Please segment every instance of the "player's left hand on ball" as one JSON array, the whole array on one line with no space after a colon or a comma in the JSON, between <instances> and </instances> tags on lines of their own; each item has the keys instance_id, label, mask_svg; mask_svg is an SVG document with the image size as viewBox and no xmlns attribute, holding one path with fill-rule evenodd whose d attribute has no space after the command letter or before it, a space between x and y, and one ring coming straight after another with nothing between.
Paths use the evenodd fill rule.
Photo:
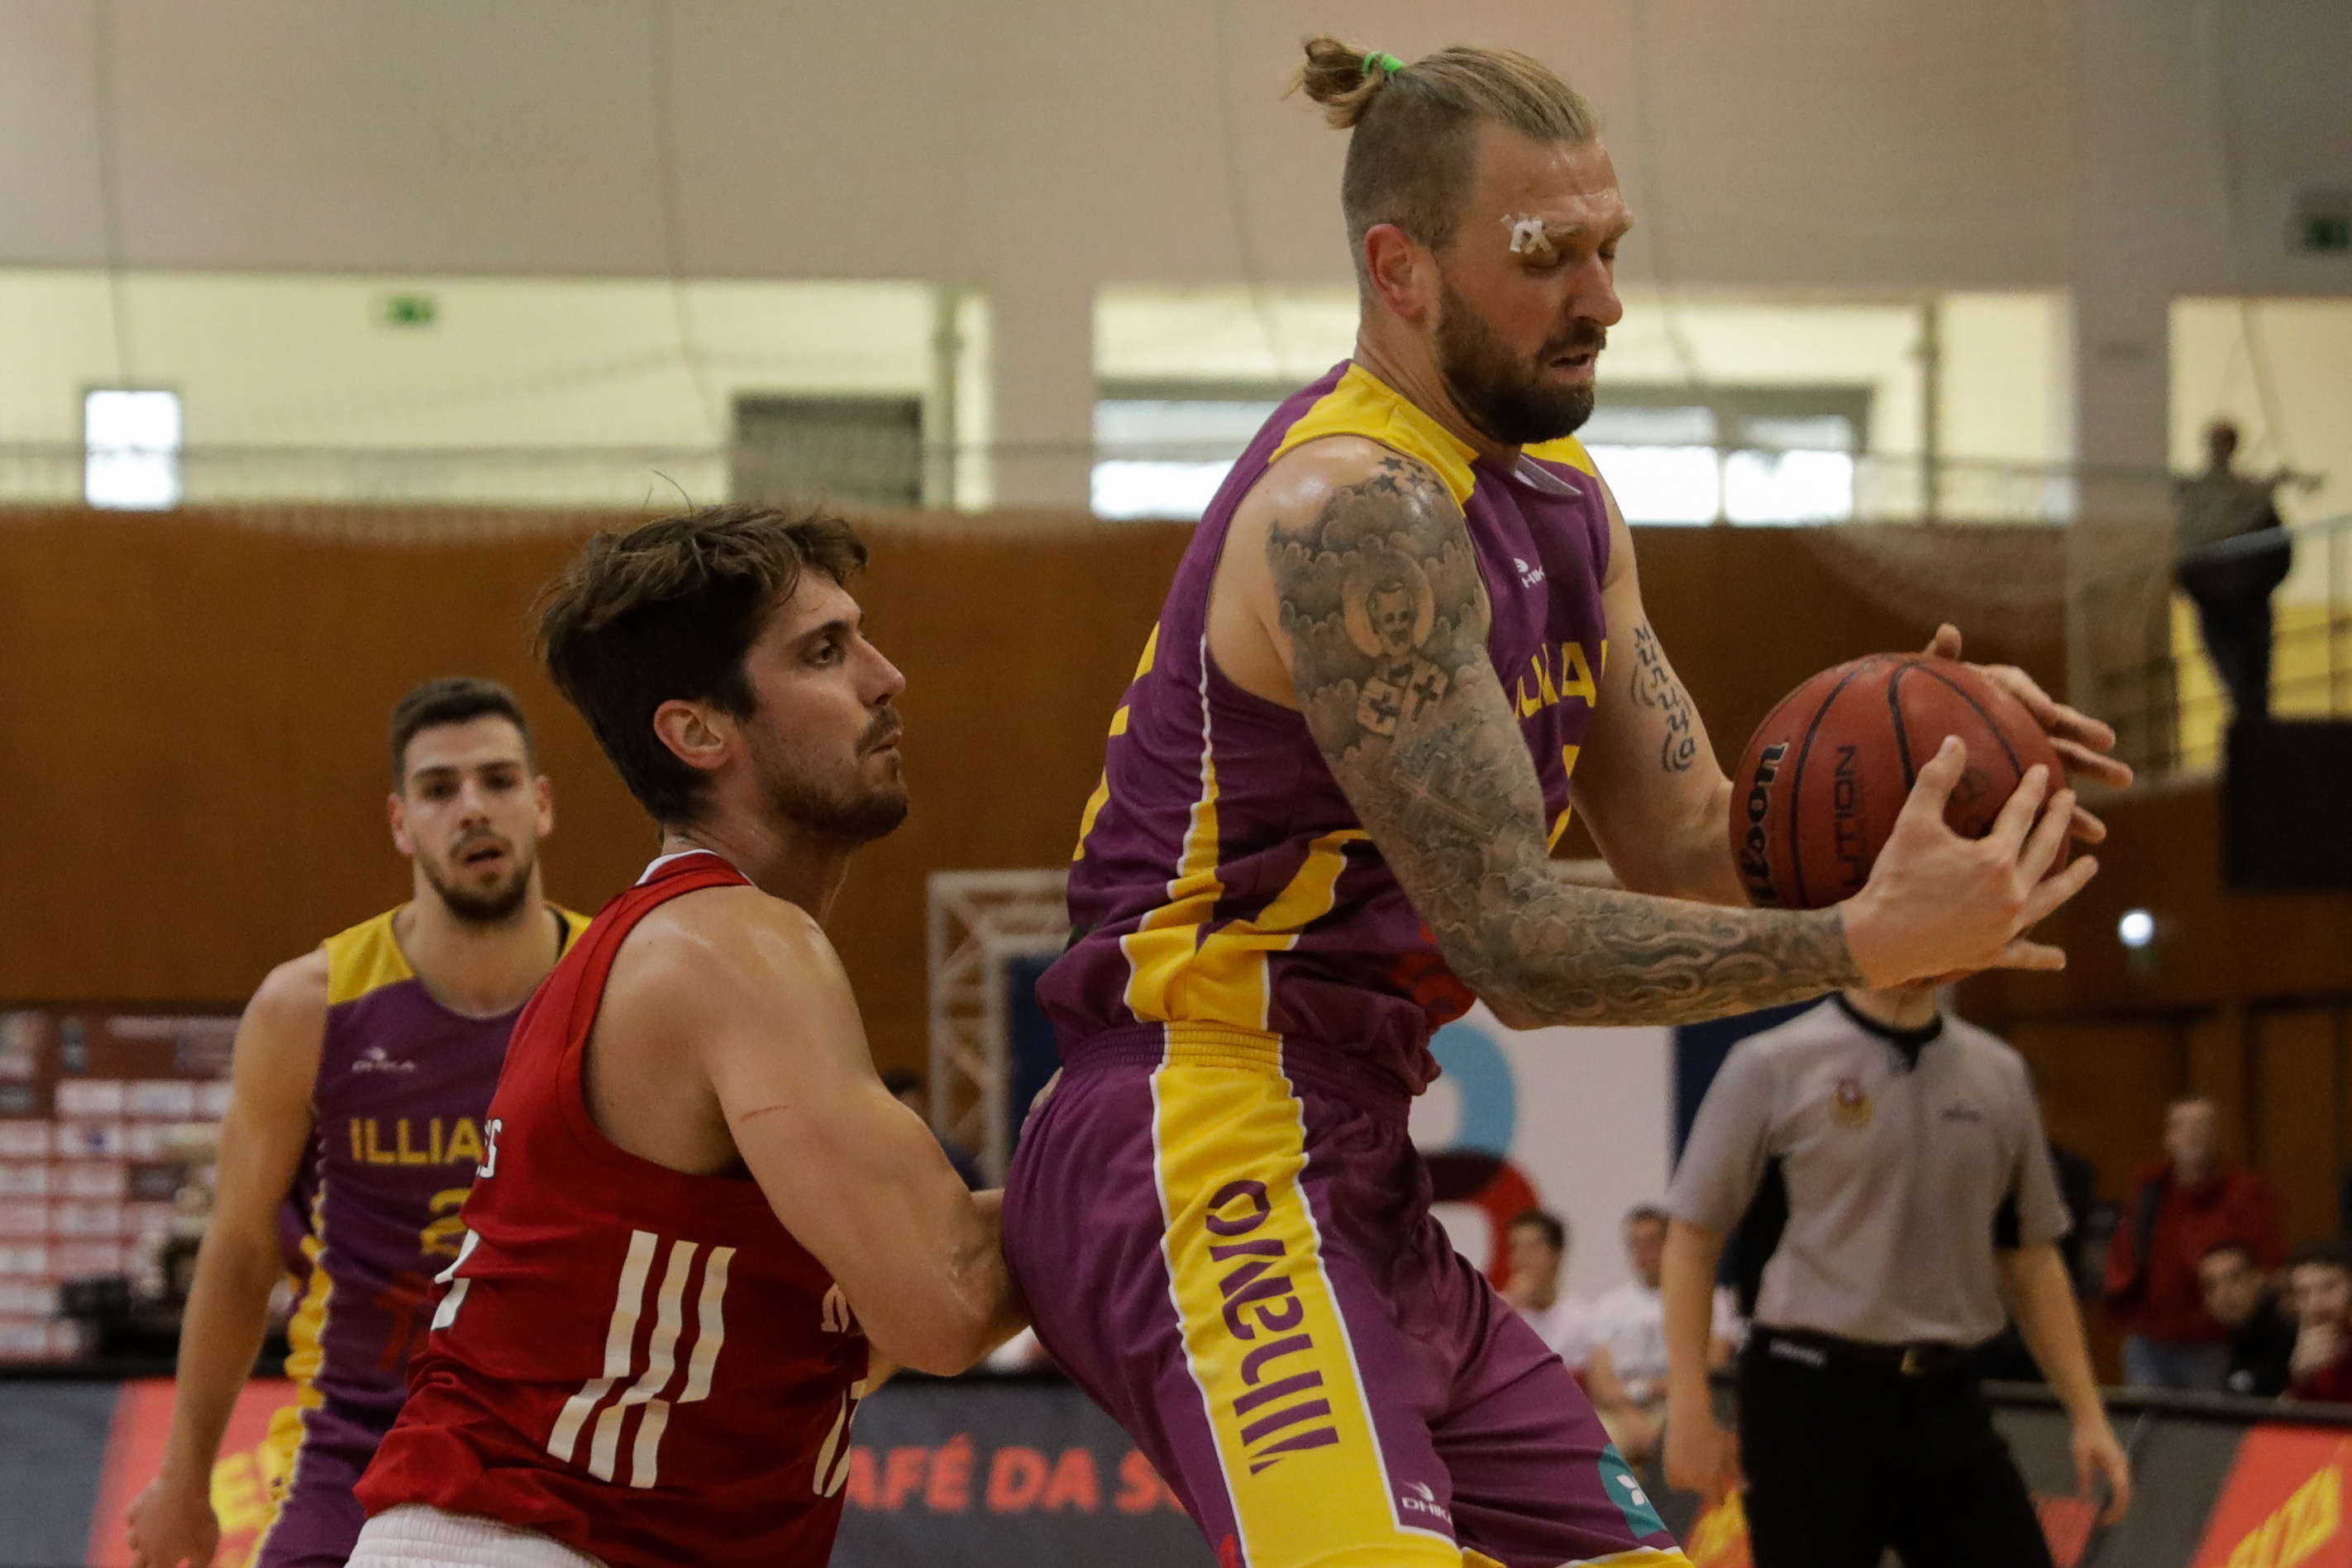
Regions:
<instances>
[{"instance_id":1,"label":"player's left hand on ball","mask_svg":"<svg viewBox=\"0 0 2352 1568\"><path fill-rule=\"evenodd\" d=\"M2117 738L2110 726L2051 697L2030 674L2015 665L1971 664L1974 669L2018 699L2047 734L2071 778L2118 788L2128 786L2135 776L2129 765L2109 755ZM2100 843L2106 836L2105 825L2097 816L2078 804L2074 809L2070 837L2086 843ZM1924 652L1932 656L1959 659L1963 643L1958 629L1948 622L1940 625Z\"/></svg>"},{"instance_id":2,"label":"player's left hand on ball","mask_svg":"<svg viewBox=\"0 0 2352 1568\"><path fill-rule=\"evenodd\" d=\"M2072 1444L2079 1496L2095 1499L2095 1478L2105 1478L2110 1495L2108 1505L2100 1516L2100 1523L2109 1526L2122 1520L2129 1506L2132 1485L2128 1460L2113 1430L2104 1418L2094 1424L2078 1424L2074 1430Z\"/></svg>"}]
</instances>

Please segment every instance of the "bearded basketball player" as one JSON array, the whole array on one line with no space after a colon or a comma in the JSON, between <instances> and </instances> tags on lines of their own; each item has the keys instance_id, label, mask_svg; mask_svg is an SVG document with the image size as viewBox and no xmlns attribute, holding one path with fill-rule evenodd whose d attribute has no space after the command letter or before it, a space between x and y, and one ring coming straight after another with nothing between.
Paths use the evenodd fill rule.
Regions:
<instances>
[{"instance_id":1,"label":"bearded basketball player","mask_svg":"<svg viewBox=\"0 0 2352 1568\"><path fill-rule=\"evenodd\" d=\"M2063 956L2020 935L2084 885L2087 858L2042 881L2068 830L2102 831L2036 770L1982 843L1952 835L1940 815L1964 759L1950 747L1927 767L1865 892L1838 909L1746 909L1728 849L1729 784L1643 611L1628 528L1573 433L1591 410L1595 361L1620 313L1612 265L1632 221L1587 104L1541 64L1519 55L1453 47L1410 64L1319 39L1308 45L1304 88L1351 135L1340 193L1362 297L1357 353L1286 402L1243 455L1195 533L1111 731L1103 781L1086 809L1069 882L1074 942L1039 988L1058 1032L1065 1077L1024 1132L1005 1195L1005 1246L1053 1357L1128 1427L1229 1565L1683 1563L1567 1370L1446 1241L1406 1130L1409 1102L1435 1076L1429 1033L1480 998L1507 1024L1668 1024L1961 969L2056 967ZM2116 779L2109 732L2006 673L2075 764ZM1574 802L1623 889L1576 885L1548 863Z\"/></svg>"},{"instance_id":2,"label":"bearded basketball player","mask_svg":"<svg viewBox=\"0 0 2352 1568\"><path fill-rule=\"evenodd\" d=\"M866 638L848 584L866 553L845 522L719 507L592 539L555 588L541 625L549 669L662 831L661 851L636 886L609 904L522 1016L490 1115L491 1148L463 1216L469 1231L414 1371L410 1401L359 1490L370 1515L353 1568L462 1564L724 1568L825 1563L838 1524L856 1403L894 1361L940 1374L961 1370L1025 1322L998 1249L998 1192L970 1193L924 1123L886 1089L869 1057L855 999L822 926L857 848L898 827L908 809L899 758L901 675Z\"/></svg>"},{"instance_id":3,"label":"bearded basketball player","mask_svg":"<svg viewBox=\"0 0 2352 1568\"><path fill-rule=\"evenodd\" d=\"M182 1336L173 1427L162 1472L131 1508L130 1537L140 1568L210 1564L220 1535L210 1500L211 1471L231 1411L262 1341L268 1300L280 1274L290 1276L297 1308L288 1327L297 1400L272 1425L274 1514L253 1561L264 1568L343 1564L363 1521L351 1491L403 1403L410 1350L425 1336L431 1277L457 1258L464 1228L457 1214L485 1153L485 1116L520 1008L586 922L543 900L537 846L552 827L551 786L535 772L529 726L512 693L492 681L452 677L419 685L394 708L391 726L393 842L412 862L412 898L272 971L245 1012L235 1044L232 1105L222 1129L216 1207L201 1249Z\"/></svg>"}]
</instances>

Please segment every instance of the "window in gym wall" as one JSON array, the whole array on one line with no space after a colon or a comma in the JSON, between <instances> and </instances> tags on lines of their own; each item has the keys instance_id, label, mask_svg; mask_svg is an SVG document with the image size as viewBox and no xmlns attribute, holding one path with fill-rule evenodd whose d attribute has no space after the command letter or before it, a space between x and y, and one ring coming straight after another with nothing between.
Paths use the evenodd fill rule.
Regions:
<instances>
[{"instance_id":1,"label":"window in gym wall","mask_svg":"<svg viewBox=\"0 0 2352 1568\"><path fill-rule=\"evenodd\" d=\"M1855 516L1855 457L1865 449L1871 395L1868 387L1711 387L1703 404L1691 389L1608 383L1601 405L1580 434L1630 522L1659 524L1777 524L1846 520Z\"/></svg>"},{"instance_id":2,"label":"window in gym wall","mask_svg":"<svg viewBox=\"0 0 2352 1568\"><path fill-rule=\"evenodd\" d=\"M730 451L730 494L735 500L773 505L826 502L837 507L860 503L909 508L922 504L924 472L923 402L919 397L740 395L734 403L734 437Z\"/></svg>"},{"instance_id":3,"label":"window in gym wall","mask_svg":"<svg viewBox=\"0 0 2352 1568\"><path fill-rule=\"evenodd\" d=\"M1238 382L1104 382L1099 391L1094 416L1095 457L1091 485L1091 508L1098 517L1125 519L1153 518L1199 519L1244 447L1295 387Z\"/></svg>"},{"instance_id":4,"label":"window in gym wall","mask_svg":"<svg viewBox=\"0 0 2352 1568\"><path fill-rule=\"evenodd\" d=\"M181 499L182 410L177 392L149 389L93 389L85 392L83 408L84 497L90 507L119 509L169 509Z\"/></svg>"}]
</instances>

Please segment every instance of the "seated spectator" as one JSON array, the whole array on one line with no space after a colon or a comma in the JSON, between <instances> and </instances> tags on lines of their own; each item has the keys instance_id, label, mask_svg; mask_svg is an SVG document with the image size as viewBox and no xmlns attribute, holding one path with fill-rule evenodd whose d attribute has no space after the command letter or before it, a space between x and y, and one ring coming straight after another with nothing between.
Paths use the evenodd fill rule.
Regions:
<instances>
[{"instance_id":1,"label":"seated spectator","mask_svg":"<svg viewBox=\"0 0 2352 1568\"><path fill-rule=\"evenodd\" d=\"M2276 1288L2250 1245L2231 1239L2210 1248L2200 1261L2200 1280L2206 1310L2227 1331L2229 1363L2223 1386L2228 1393L2273 1398L2286 1393L2297 1336L2295 1321L2282 1307Z\"/></svg>"},{"instance_id":2,"label":"seated spectator","mask_svg":"<svg viewBox=\"0 0 2352 1568\"><path fill-rule=\"evenodd\" d=\"M2198 1263L2208 1249L2228 1239L2244 1241L2263 1267L2274 1267L2283 1250L2276 1197L2260 1175L2227 1163L2221 1155L2218 1113L2210 1100L2175 1102L2168 1110L2164 1136L2167 1160L2145 1173L2129 1211L2109 1247L2105 1284L2107 1307L2128 1332L2124 1346L2126 1380L2132 1386L2219 1392L2230 1364L2226 1333L2204 1308Z\"/></svg>"},{"instance_id":3,"label":"seated spectator","mask_svg":"<svg viewBox=\"0 0 2352 1568\"><path fill-rule=\"evenodd\" d=\"M1655 1451L1661 1429L1656 1418L1632 1398L1609 1366L1591 1364L1592 1343L1588 1325L1588 1308L1559 1289L1569 1247L1569 1228L1562 1219L1543 1210L1528 1210L1514 1220L1507 1232L1509 1279L1503 1294L1546 1343L1580 1379L1612 1443L1629 1462L1642 1464Z\"/></svg>"},{"instance_id":4,"label":"seated spectator","mask_svg":"<svg viewBox=\"0 0 2352 1568\"><path fill-rule=\"evenodd\" d=\"M2295 1249L2287 1264L2288 1283L2298 1323L2292 1361L2290 1391L2296 1399L2352 1404L2352 1259L2341 1240L2330 1238L2306 1243Z\"/></svg>"},{"instance_id":5,"label":"seated spectator","mask_svg":"<svg viewBox=\"0 0 2352 1568\"><path fill-rule=\"evenodd\" d=\"M1588 1313L1592 1372L1608 1374L1622 1384L1629 1399L1644 1408L1663 1412L1667 1363L1660 1289L1667 1217L1664 1209L1644 1204L1629 1212L1623 1223L1624 1246L1634 1278L1594 1301ZM1716 1291L1714 1332L1709 1343L1709 1364L1717 1366L1727 1361L1739 1329L1728 1290Z\"/></svg>"},{"instance_id":6,"label":"seated spectator","mask_svg":"<svg viewBox=\"0 0 2352 1568\"><path fill-rule=\"evenodd\" d=\"M1507 1230L1508 1278L1503 1295L1571 1371L1582 1372L1589 1359L1590 1339L1585 1324L1586 1309L1583 1303L1560 1290L1569 1245L1569 1229L1563 1219L1540 1209L1529 1209L1514 1219Z\"/></svg>"}]
</instances>

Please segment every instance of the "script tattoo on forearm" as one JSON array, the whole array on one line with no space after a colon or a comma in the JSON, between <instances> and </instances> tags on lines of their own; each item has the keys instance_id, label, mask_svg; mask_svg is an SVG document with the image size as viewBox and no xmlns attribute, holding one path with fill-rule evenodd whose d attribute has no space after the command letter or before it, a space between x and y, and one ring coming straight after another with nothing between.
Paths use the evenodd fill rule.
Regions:
<instances>
[{"instance_id":1,"label":"script tattoo on forearm","mask_svg":"<svg viewBox=\"0 0 2352 1568\"><path fill-rule=\"evenodd\" d=\"M1666 727L1661 745L1660 760L1663 769L1673 774L1688 770L1696 761L1698 750L1694 705L1665 659L1663 646L1646 622L1634 627L1635 665L1632 679L1632 696L1636 705L1660 712Z\"/></svg>"},{"instance_id":2,"label":"script tattoo on forearm","mask_svg":"<svg viewBox=\"0 0 2352 1568\"><path fill-rule=\"evenodd\" d=\"M1569 884L1552 871L1544 844L1541 789L1522 733L1490 665L1487 603L1460 511L1423 465L1391 455L1365 479L1333 492L1314 517L1277 518L1267 549L1304 718L1333 771L1459 977L1506 1016L1555 1022L1664 1024L1692 1021L1812 996L1860 981L1835 912L1730 909ZM1642 652L1657 661L1650 696L1692 728L1688 699L1659 654Z\"/></svg>"}]
</instances>

